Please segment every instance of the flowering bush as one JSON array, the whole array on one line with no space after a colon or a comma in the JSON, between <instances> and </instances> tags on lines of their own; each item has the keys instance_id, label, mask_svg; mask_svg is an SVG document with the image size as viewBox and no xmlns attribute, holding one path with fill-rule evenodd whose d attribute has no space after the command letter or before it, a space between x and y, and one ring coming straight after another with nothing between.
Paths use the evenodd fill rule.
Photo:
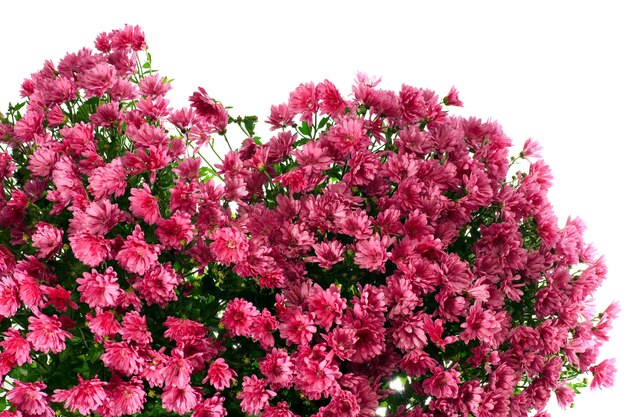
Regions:
<instances>
[{"instance_id":1,"label":"flowering bush","mask_svg":"<svg viewBox=\"0 0 626 417\"><path fill-rule=\"evenodd\" d=\"M98 35L94 48L67 55L56 66L50 62L22 84L23 103L10 107L0 126L0 193L0 376L2 380L1 416L52 417L57 412L66 415L169 415L193 413L193 417L260 416L372 417L380 408L389 416L522 416L545 407L552 393L565 408L591 375L591 388L610 386L615 370L613 360L598 361L598 351L619 308L614 303L598 315L588 303L607 273L604 263L582 239L582 221L569 219L560 229L546 194L552 179L535 142L528 140L517 157L508 157L511 143L498 124L448 115L447 107L462 105L454 88L441 101L432 91L404 85L398 93L377 88L379 81L359 74L350 96L343 96L331 82L301 84L289 96L288 103L274 106L267 122L277 134L264 144L254 133L256 117L233 117L201 88L190 97L190 107L173 110L165 97L171 83L152 69L143 34L137 26ZM202 154L215 141L227 141L227 127L239 126L246 137L239 149L228 152L213 166Z\"/></svg>"}]
</instances>

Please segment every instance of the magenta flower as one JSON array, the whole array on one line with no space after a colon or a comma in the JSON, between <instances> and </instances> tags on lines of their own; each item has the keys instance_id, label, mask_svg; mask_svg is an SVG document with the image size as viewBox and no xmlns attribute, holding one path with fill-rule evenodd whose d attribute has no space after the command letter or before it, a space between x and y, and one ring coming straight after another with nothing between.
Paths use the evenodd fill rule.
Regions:
<instances>
[{"instance_id":1,"label":"magenta flower","mask_svg":"<svg viewBox=\"0 0 626 417\"><path fill-rule=\"evenodd\" d=\"M209 382L216 390L221 391L226 388L231 386L231 382L238 374L230 368L223 358L217 358L209 367L208 371L207 376L203 381L203 383Z\"/></svg>"},{"instance_id":2,"label":"magenta flower","mask_svg":"<svg viewBox=\"0 0 626 417\"><path fill-rule=\"evenodd\" d=\"M253 304L240 298L235 298L227 305L222 318L222 322L225 328L237 336L248 336L250 335L253 318L259 315L260 313Z\"/></svg>"},{"instance_id":3,"label":"magenta flower","mask_svg":"<svg viewBox=\"0 0 626 417\"><path fill-rule=\"evenodd\" d=\"M459 372L453 369L447 371L440 367L433 371L433 376L424 380L423 385L424 392L429 395L432 395L439 398L455 398L458 394L458 384L460 383Z\"/></svg>"},{"instance_id":4,"label":"magenta flower","mask_svg":"<svg viewBox=\"0 0 626 417\"><path fill-rule=\"evenodd\" d=\"M136 225L132 235L128 236L124 242L122 248L117 254L115 258L123 268L129 272L141 275L145 274L152 265L156 264L160 250L159 246L146 243L144 239L144 234L139 225Z\"/></svg>"},{"instance_id":5,"label":"magenta flower","mask_svg":"<svg viewBox=\"0 0 626 417\"><path fill-rule=\"evenodd\" d=\"M243 376L242 392L237 395L237 399L241 399L241 408L245 413L255 415L259 413L264 407L268 405L270 399L276 396L276 392L265 388L266 381L264 379L260 379L255 375L250 376Z\"/></svg>"},{"instance_id":6,"label":"magenta flower","mask_svg":"<svg viewBox=\"0 0 626 417\"><path fill-rule=\"evenodd\" d=\"M107 391L109 404L105 403L102 407L110 407L115 415L122 415L126 414L131 415L139 412L143 409L146 398L146 394L143 388L143 384L139 378L133 377L130 381L125 382L118 378L111 381L108 385L109 389ZM96 412L99 414L105 414L100 409Z\"/></svg>"},{"instance_id":7,"label":"magenta flower","mask_svg":"<svg viewBox=\"0 0 626 417\"><path fill-rule=\"evenodd\" d=\"M128 376L136 374L142 369L144 361L140 355L137 347L126 342L116 342L108 340L104 342L105 352L99 357L109 369Z\"/></svg>"},{"instance_id":8,"label":"magenta flower","mask_svg":"<svg viewBox=\"0 0 626 417\"><path fill-rule=\"evenodd\" d=\"M21 289L13 279L7 276L0 278L0 316L8 318L15 315L20 305L20 302L18 298L18 289Z\"/></svg>"},{"instance_id":9,"label":"magenta flower","mask_svg":"<svg viewBox=\"0 0 626 417\"><path fill-rule=\"evenodd\" d=\"M173 269L170 263L163 265L157 263L143 275L142 279L138 279L133 283L133 287L139 294L144 301L149 305L156 304L162 308L168 303L178 299L175 290L181 282L181 278Z\"/></svg>"},{"instance_id":10,"label":"magenta flower","mask_svg":"<svg viewBox=\"0 0 626 417\"><path fill-rule=\"evenodd\" d=\"M91 267L95 267L101 264L104 260L110 256L111 250L111 246L110 241L99 235L94 235L86 233L82 233L69 236L70 245L76 258L86 265Z\"/></svg>"},{"instance_id":11,"label":"magenta flower","mask_svg":"<svg viewBox=\"0 0 626 417\"><path fill-rule=\"evenodd\" d=\"M161 372L165 385L180 388L186 388L190 383L191 375L193 368L190 362L184 358L181 351L176 348L172 353L172 357L167 359L166 363Z\"/></svg>"},{"instance_id":12,"label":"magenta flower","mask_svg":"<svg viewBox=\"0 0 626 417\"><path fill-rule=\"evenodd\" d=\"M115 317L113 313L108 311L98 313L94 316L88 315L86 316L88 327L95 336L95 340L100 343L108 336L113 336L121 331L121 326Z\"/></svg>"},{"instance_id":13,"label":"magenta flower","mask_svg":"<svg viewBox=\"0 0 626 417\"><path fill-rule=\"evenodd\" d=\"M19 412L26 416L31 416L54 417L54 412L49 405L48 395L42 390L47 387L43 382L39 381L32 383L24 383L16 379L13 384L13 388L7 393L6 397Z\"/></svg>"},{"instance_id":14,"label":"magenta flower","mask_svg":"<svg viewBox=\"0 0 626 417\"><path fill-rule=\"evenodd\" d=\"M297 309L293 308L287 311L280 319L282 319L278 326L280 333L280 337L284 339L288 345L296 344L297 345L307 345L311 342L313 335L317 330L311 317L307 314Z\"/></svg>"},{"instance_id":15,"label":"magenta flower","mask_svg":"<svg viewBox=\"0 0 626 417\"><path fill-rule=\"evenodd\" d=\"M47 258L53 255L61 248L62 242L63 231L46 223L41 222L37 224L35 233L32 236L33 247L37 248L37 258Z\"/></svg>"},{"instance_id":16,"label":"magenta flower","mask_svg":"<svg viewBox=\"0 0 626 417\"><path fill-rule=\"evenodd\" d=\"M0 341L0 347L2 347L5 354L12 355L15 360L17 365L20 366L26 363L32 363L32 359L30 355L31 347L28 341L23 337L19 331L9 328L3 334L4 340Z\"/></svg>"},{"instance_id":17,"label":"magenta flower","mask_svg":"<svg viewBox=\"0 0 626 417\"><path fill-rule=\"evenodd\" d=\"M333 323L339 321L344 309L346 308L346 300L341 297L339 288L333 284L325 290L316 283L311 290L308 300L308 308L313 318L318 325L328 331Z\"/></svg>"},{"instance_id":18,"label":"magenta flower","mask_svg":"<svg viewBox=\"0 0 626 417\"><path fill-rule=\"evenodd\" d=\"M167 387L164 390L161 398L163 407L166 411L173 412L183 415L191 411L198 403L201 397L201 395L197 392L189 384L181 388L173 386Z\"/></svg>"},{"instance_id":19,"label":"magenta flower","mask_svg":"<svg viewBox=\"0 0 626 417\"><path fill-rule=\"evenodd\" d=\"M107 165L103 167L95 168L89 177L89 184L88 189L96 199L108 198L112 195L119 197L124 194L127 183L127 176L121 159L118 158Z\"/></svg>"},{"instance_id":20,"label":"magenta flower","mask_svg":"<svg viewBox=\"0 0 626 417\"><path fill-rule=\"evenodd\" d=\"M318 109L318 99L315 84L311 82L305 84L301 84L290 94L288 107L290 112L294 114L302 114L300 119L310 124L312 121L312 116Z\"/></svg>"},{"instance_id":21,"label":"magenta flower","mask_svg":"<svg viewBox=\"0 0 626 417\"><path fill-rule=\"evenodd\" d=\"M135 188L131 189L131 197L129 197L130 205L130 210L134 216L142 219L149 224L155 224L160 217L158 202L156 197L152 196L150 188L147 184L143 184L143 189Z\"/></svg>"},{"instance_id":22,"label":"magenta flower","mask_svg":"<svg viewBox=\"0 0 626 417\"><path fill-rule=\"evenodd\" d=\"M40 315L28 317L29 324L28 328L29 332L25 338L35 350L45 353L51 352L55 353L59 353L65 349L65 339L74 337L70 333L62 329L62 324L56 315L50 317L43 314L38 314Z\"/></svg>"},{"instance_id":23,"label":"magenta flower","mask_svg":"<svg viewBox=\"0 0 626 417\"><path fill-rule=\"evenodd\" d=\"M169 316L164 323L167 329L164 333L164 336L179 343L183 343L192 339L202 337L207 333L208 329L207 327L200 323L189 319L182 319Z\"/></svg>"},{"instance_id":24,"label":"magenta flower","mask_svg":"<svg viewBox=\"0 0 626 417\"><path fill-rule=\"evenodd\" d=\"M108 267L102 275L93 268L91 273L83 272L83 278L79 278L75 281L79 284L78 289L81 295L80 300L88 304L91 308L98 307L110 307L115 305L116 301L122 292L117 281L117 274L112 267Z\"/></svg>"},{"instance_id":25,"label":"magenta flower","mask_svg":"<svg viewBox=\"0 0 626 417\"><path fill-rule=\"evenodd\" d=\"M192 417L226 417L226 410L223 405L225 399L217 393L212 397L208 398L203 401L198 403L195 407Z\"/></svg>"},{"instance_id":26,"label":"magenta flower","mask_svg":"<svg viewBox=\"0 0 626 417\"><path fill-rule=\"evenodd\" d=\"M146 345L152 342L152 337L147 325L146 318L145 316L141 316L137 311L130 311L123 316L122 323L122 327L119 332L121 335L123 340L128 341L132 341L140 345Z\"/></svg>"},{"instance_id":27,"label":"magenta flower","mask_svg":"<svg viewBox=\"0 0 626 417\"><path fill-rule=\"evenodd\" d=\"M362 268L371 271L378 270L385 273L385 263L390 256L390 254L387 249L394 239L387 236L382 237L375 235L366 240L361 240L356 244L354 262Z\"/></svg>"},{"instance_id":28,"label":"magenta flower","mask_svg":"<svg viewBox=\"0 0 626 417\"><path fill-rule=\"evenodd\" d=\"M188 214L178 211L168 219L161 219L157 221L157 225L156 234L163 247L167 249L177 249L179 250L193 240L195 234L194 227Z\"/></svg>"},{"instance_id":29,"label":"magenta flower","mask_svg":"<svg viewBox=\"0 0 626 417\"><path fill-rule=\"evenodd\" d=\"M466 343L473 339L477 339L483 342L492 343L494 334L500 331L501 325L494 314L488 310L483 310L479 304L475 304L470 307L469 314L466 319L466 322L461 324L461 327L465 329L461 333L459 337Z\"/></svg>"},{"instance_id":30,"label":"magenta flower","mask_svg":"<svg viewBox=\"0 0 626 417\"><path fill-rule=\"evenodd\" d=\"M262 361L259 361L259 369L267 379L271 388L276 390L289 387L293 381L294 365L286 350L273 348L271 352L267 353L265 357Z\"/></svg>"},{"instance_id":31,"label":"magenta flower","mask_svg":"<svg viewBox=\"0 0 626 417\"><path fill-rule=\"evenodd\" d=\"M212 243L210 245L210 249L218 261L226 265L230 265L232 263L242 261L246 256L248 249L247 237L240 231L231 227L216 229L211 236Z\"/></svg>"},{"instance_id":32,"label":"magenta flower","mask_svg":"<svg viewBox=\"0 0 626 417\"><path fill-rule=\"evenodd\" d=\"M615 359L607 359L594 366L589 369L593 373L593 378L591 384L591 389L602 388L606 388L610 387L614 385L616 371L615 363Z\"/></svg>"},{"instance_id":33,"label":"magenta flower","mask_svg":"<svg viewBox=\"0 0 626 417\"><path fill-rule=\"evenodd\" d=\"M95 411L104 404L108 397L104 389L107 384L96 377L89 380L84 380L79 373L78 378L80 383L76 386L66 390L56 389L52 397L52 401L57 402L65 402L65 408L73 412L77 411L81 414L86 416Z\"/></svg>"}]
</instances>

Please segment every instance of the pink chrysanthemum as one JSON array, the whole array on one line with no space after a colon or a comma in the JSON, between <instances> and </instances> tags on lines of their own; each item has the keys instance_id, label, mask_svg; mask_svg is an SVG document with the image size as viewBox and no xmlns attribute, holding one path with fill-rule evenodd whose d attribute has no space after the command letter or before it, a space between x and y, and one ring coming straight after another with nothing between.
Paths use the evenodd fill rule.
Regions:
<instances>
[{"instance_id":1,"label":"pink chrysanthemum","mask_svg":"<svg viewBox=\"0 0 626 417\"><path fill-rule=\"evenodd\" d=\"M147 184L143 184L143 189L135 188L131 189L131 197L129 197L131 213L136 217L143 219L147 224L155 224L160 217L158 202L158 199L151 194L151 190Z\"/></svg>"},{"instance_id":2,"label":"pink chrysanthemum","mask_svg":"<svg viewBox=\"0 0 626 417\"><path fill-rule=\"evenodd\" d=\"M356 352L354 347L357 340L356 335L356 329L347 329L335 327L330 333L322 335L328 346L336 357L341 360L349 360Z\"/></svg>"},{"instance_id":3,"label":"pink chrysanthemum","mask_svg":"<svg viewBox=\"0 0 626 417\"><path fill-rule=\"evenodd\" d=\"M127 175L121 159L117 158L107 165L103 167L94 168L89 177L89 184L87 188L91 192L95 199L101 199L110 197L112 195L119 197L123 195L125 191L127 183Z\"/></svg>"},{"instance_id":4,"label":"pink chrysanthemum","mask_svg":"<svg viewBox=\"0 0 626 417\"><path fill-rule=\"evenodd\" d=\"M328 138L338 150L343 155L360 150L363 150L369 146L371 142L370 138L366 135L366 131L363 119L352 117L343 117L335 121L336 125L331 128L328 133Z\"/></svg>"},{"instance_id":5,"label":"pink chrysanthemum","mask_svg":"<svg viewBox=\"0 0 626 417\"><path fill-rule=\"evenodd\" d=\"M460 382L459 372L454 369L451 369L447 371L440 367L433 372L433 376L424 380L422 384L425 393L440 398L455 398L458 393L458 386Z\"/></svg>"},{"instance_id":6,"label":"pink chrysanthemum","mask_svg":"<svg viewBox=\"0 0 626 417\"><path fill-rule=\"evenodd\" d=\"M102 275L93 268L91 273L83 272L83 278L79 278L75 281L80 285L77 288L80 294L80 300L88 304L92 308L99 307L104 308L114 306L118 298L122 292L117 281L117 274L112 267L108 267Z\"/></svg>"},{"instance_id":7,"label":"pink chrysanthemum","mask_svg":"<svg viewBox=\"0 0 626 417\"><path fill-rule=\"evenodd\" d=\"M109 311L99 312L94 316L87 314L86 317L89 329L95 336L95 340L100 343L108 336L113 336L121 330L121 326L113 313Z\"/></svg>"},{"instance_id":8,"label":"pink chrysanthemum","mask_svg":"<svg viewBox=\"0 0 626 417\"><path fill-rule=\"evenodd\" d=\"M0 278L0 317L4 317L8 318L15 315L20 305L20 302L18 298L18 288L20 288L14 280L13 278L7 276Z\"/></svg>"},{"instance_id":9,"label":"pink chrysanthemum","mask_svg":"<svg viewBox=\"0 0 626 417\"><path fill-rule=\"evenodd\" d=\"M251 336L254 340L259 342L264 349L268 349L273 347L275 343L273 332L278 328L278 321L268 310L264 308L260 315L253 317L251 328Z\"/></svg>"},{"instance_id":10,"label":"pink chrysanthemum","mask_svg":"<svg viewBox=\"0 0 626 417\"><path fill-rule=\"evenodd\" d=\"M204 384L208 382L217 390L221 391L225 388L230 387L232 381L238 374L230 368L223 358L217 358L209 367L208 372L206 378L201 382Z\"/></svg>"},{"instance_id":11,"label":"pink chrysanthemum","mask_svg":"<svg viewBox=\"0 0 626 417\"><path fill-rule=\"evenodd\" d=\"M114 413L114 415L120 416L125 414L130 415L137 413L143 410L146 399L146 394L143 388L143 381L137 377L133 377L130 381L125 382L118 378L110 382L109 385L111 388L108 392L108 401L110 401L110 406ZM98 409L98 414L102 414Z\"/></svg>"},{"instance_id":12,"label":"pink chrysanthemum","mask_svg":"<svg viewBox=\"0 0 626 417\"><path fill-rule=\"evenodd\" d=\"M164 389L162 396L162 406L166 411L173 412L183 415L191 411L198 403L201 398L201 394L195 391L189 384L181 388L172 386Z\"/></svg>"},{"instance_id":13,"label":"pink chrysanthemum","mask_svg":"<svg viewBox=\"0 0 626 417\"><path fill-rule=\"evenodd\" d=\"M593 375L593 378L591 384L591 389L602 388L607 388L613 386L615 381L616 368L615 365L615 359L607 359L596 365L589 368Z\"/></svg>"},{"instance_id":14,"label":"pink chrysanthemum","mask_svg":"<svg viewBox=\"0 0 626 417\"><path fill-rule=\"evenodd\" d=\"M194 227L191 221L189 214L178 211L168 219L162 219L157 222L157 226L156 233L159 240L164 247L168 249L177 249L179 250L193 240L195 234Z\"/></svg>"},{"instance_id":15,"label":"pink chrysanthemum","mask_svg":"<svg viewBox=\"0 0 626 417\"><path fill-rule=\"evenodd\" d=\"M313 113L317 112L319 107L317 94L315 84L311 82L304 84L300 84L294 91L290 93L288 106L289 110L295 114L302 114L300 119L308 123L312 123L312 117Z\"/></svg>"},{"instance_id":16,"label":"pink chrysanthemum","mask_svg":"<svg viewBox=\"0 0 626 417\"><path fill-rule=\"evenodd\" d=\"M149 305L156 304L160 307L164 307L168 302L178 300L175 290L183 279L175 272L170 263L163 265L157 263L140 279L136 280L133 284L133 288L138 292L141 297Z\"/></svg>"},{"instance_id":17,"label":"pink chrysanthemum","mask_svg":"<svg viewBox=\"0 0 626 417\"><path fill-rule=\"evenodd\" d=\"M333 354L325 351L323 345L317 345L312 349L303 349L296 359L296 371L294 376L296 389L302 390L309 399L318 399L322 397L327 397L335 393L339 387L337 380L341 377L341 373L337 364L333 359Z\"/></svg>"},{"instance_id":18,"label":"pink chrysanthemum","mask_svg":"<svg viewBox=\"0 0 626 417\"><path fill-rule=\"evenodd\" d=\"M166 386L171 386L179 388L184 388L189 385L191 378L191 374L193 369L191 363L183 357L183 352L179 349L174 349L171 358L168 359L164 368L162 374Z\"/></svg>"},{"instance_id":19,"label":"pink chrysanthemum","mask_svg":"<svg viewBox=\"0 0 626 417\"><path fill-rule=\"evenodd\" d=\"M37 148L29 158L29 163L28 167L31 172L31 175L47 178L51 175L53 168L59 157L58 153L54 151L53 147L47 146Z\"/></svg>"},{"instance_id":20,"label":"pink chrysanthemum","mask_svg":"<svg viewBox=\"0 0 626 417\"><path fill-rule=\"evenodd\" d=\"M178 343L183 343L191 339L204 337L209 329L201 323L188 319L172 317L168 317L165 321L164 324L167 329L164 333L165 337Z\"/></svg>"},{"instance_id":21,"label":"pink chrysanthemum","mask_svg":"<svg viewBox=\"0 0 626 417\"><path fill-rule=\"evenodd\" d=\"M122 328L119 330L123 340L132 341L140 345L146 345L152 342L152 337L147 325L146 318L145 316L141 316L137 311L131 311L126 313L122 320Z\"/></svg>"},{"instance_id":22,"label":"pink chrysanthemum","mask_svg":"<svg viewBox=\"0 0 626 417\"><path fill-rule=\"evenodd\" d=\"M161 248L157 245L152 245L145 242L143 233L139 225L136 225L132 235L127 237L121 249L117 254L115 258L126 271L142 275L153 265L157 262L158 256Z\"/></svg>"},{"instance_id":23,"label":"pink chrysanthemum","mask_svg":"<svg viewBox=\"0 0 626 417\"><path fill-rule=\"evenodd\" d=\"M501 330L501 326L495 315L489 310L483 310L479 304L475 304L470 307L466 322L461 324L461 327L465 329L460 334L460 339L467 343L471 340L476 339L481 341L490 343L493 339L493 335Z\"/></svg>"},{"instance_id":24,"label":"pink chrysanthemum","mask_svg":"<svg viewBox=\"0 0 626 417\"><path fill-rule=\"evenodd\" d=\"M250 376L244 376L242 386L242 391L237 396L237 398L242 400L240 404L242 411L248 414L256 415L268 404L270 399L277 395L274 391L265 388L266 381L264 379L260 379L255 375Z\"/></svg>"},{"instance_id":25,"label":"pink chrysanthemum","mask_svg":"<svg viewBox=\"0 0 626 417\"><path fill-rule=\"evenodd\" d=\"M143 366L143 360L139 354L137 347L126 342L116 342L108 340L104 342L105 352L99 357L110 370L115 371L128 376L139 373Z\"/></svg>"},{"instance_id":26,"label":"pink chrysanthemum","mask_svg":"<svg viewBox=\"0 0 626 417\"><path fill-rule=\"evenodd\" d=\"M36 231L32 236L32 243L33 247L37 248L37 258L47 258L56 253L61 248L62 242L63 230L62 230L44 222L39 222L36 227Z\"/></svg>"},{"instance_id":27,"label":"pink chrysanthemum","mask_svg":"<svg viewBox=\"0 0 626 417\"><path fill-rule=\"evenodd\" d=\"M191 107L195 109L198 116L202 118L218 132L222 131L226 128L228 121L228 113L222 104L210 98L204 89L200 87L197 92L195 92L188 98L191 103Z\"/></svg>"},{"instance_id":28,"label":"pink chrysanthemum","mask_svg":"<svg viewBox=\"0 0 626 417\"><path fill-rule=\"evenodd\" d=\"M281 338L285 339L287 345L307 345L311 342L313 335L317 330L316 326L310 316L304 313L300 309L292 308L279 318L282 320L278 327Z\"/></svg>"},{"instance_id":29,"label":"pink chrysanthemum","mask_svg":"<svg viewBox=\"0 0 626 417\"><path fill-rule=\"evenodd\" d=\"M213 397L206 399L195 406L194 412L191 417L226 417L226 410L223 405L225 399L217 393Z\"/></svg>"},{"instance_id":30,"label":"pink chrysanthemum","mask_svg":"<svg viewBox=\"0 0 626 417\"><path fill-rule=\"evenodd\" d=\"M100 380L97 377L89 380L85 380L78 374L79 384L69 389L62 390L57 388L52 397L52 401L57 402L65 402L65 408L73 412L77 411L81 414L85 416L96 410L107 400L107 395L103 388L107 383Z\"/></svg>"},{"instance_id":31,"label":"pink chrysanthemum","mask_svg":"<svg viewBox=\"0 0 626 417\"><path fill-rule=\"evenodd\" d=\"M7 393L6 397L18 411L22 413L27 417L53 417L54 413L49 404L48 395L42 390L47 387L43 382L39 381L32 383L24 383L16 379L13 383L13 388Z\"/></svg>"},{"instance_id":32,"label":"pink chrysanthemum","mask_svg":"<svg viewBox=\"0 0 626 417\"><path fill-rule=\"evenodd\" d=\"M76 258L84 264L91 267L95 267L101 264L111 253L110 245L110 241L99 235L94 235L86 233L81 233L69 236L70 245Z\"/></svg>"},{"instance_id":33,"label":"pink chrysanthemum","mask_svg":"<svg viewBox=\"0 0 626 417\"><path fill-rule=\"evenodd\" d=\"M316 256L306 259L310 262L317 262L321 268L330 269L336 264L342 261L345 249L339 241L334 240L329 242L323 242L312 245Z\"/></svg>"},{"instance_id":34,"label":"pink chrysanthemum","mask_svg":"<svg viewBox=\"0 0 626 417\"><path fill-rule=\"evenodd\" d=\"M234 298L227 306L221 320L225 328L231 332L234 336L249 336L250 334L252 322L252 318L259 315L260 313L252 303L240 298Z\"/></svg>"},{"instance_id":35,"label":"pink chrysanthemum","mask_svg":"<svg viewBox=\"0 0 626 417\"><path fill-rule=\"evenodd\" d=\"M388 236L381 237L377 235L370 237L367 241L363 240L356 243L354 262L360 267L372 271L378 270L385 273L385 263L390 256L390 253L386 250L393 241L393 239Z\"/></svg>"},{"instance_id":36,"label":"pink chrysanthemum","mask_svg":"<svg viewBox=\"0 0 626 417\"><path fill-rule=\"evenodd\" d=\"M360 415L360 408L357 397L352 392L343 390L339 390L336 394L333 395L329 404L323 408L322 414L323 416L344 417L356 417Z\"/></svg>"},{"instance_id":37,"label":"pink chrysanthemum","mask_svg":"<svg viewBox=\"0 0 626 417\"><path fill-rule=\"evenodd\" d=\"M248 246L247 237L240 230L230 227L216 229L211 236L212 243L210 244L210 248L218 261L226 265L229 265L234 262L238 262L243 260L247 254Z\"/></svg>"},{"instance_id":38,"label":"pink chrysanthemum","mask_svg":"<svg viewBox=\"0 0 626 417\"><path fill-rule=\"evenodd\" d=\"M575 397L575 393L573 389L569 386L562 384L555 389L556 398L559 405L562 409L566 409L569 405L573 403Z\"/></svg>"},{"instance_id":39,"label":"pink chrysanthemum","mask_svg":"<svg viewBox=\"0 0 626 417\"><path fill-rule=\"evenodd\" d=\"M329 288L323 289L316 283L311 290L307 301L307 305L310 312L317 325L328 331L334 322L338 322L346 306L346 300L341 297L340 290L335 284L331 284Z\"/></svg>"},{"instance_id":40,"label":"pink chrysanthemum","mask_svg":"<svg viewBox=\"0 0 626 417\"><path fill-rule=\"evenodd\" d=\"M294 366L286 350L273 348L271 352L267 353L265 357L262 361L259 361L259 369L267 379L271 388L276 390L290 387L293 379Z\"/></svg>"},{"instance_id":41,"label":"pink chrysanthemum","mask_svg":"<svg viewBox=\"0 0 626 417\"><path fill-rule=\"evenodd\" d=\"M31 316L28 318L29 324L28 328L29 332L26 338L28 342L32 345L35 350L45 353L53 352L54 353L59 353L65 349L65 339L73 337L70 333L62 329L62 324L56 315L50 317L40 313L38 316Z\"/></svg>"},{"instance_id":42,"label":"pink chrysanthemum","mask_svg":"<svg viewBox=\"0 0 626 417\"><path fill-rule=\"evenodd\" d=\"M99 235L104 235L107 233L123 220L129 218L128 214L119 209L118 204L113 204L107 199L92 202L86 209L82 218L82 231L90 234Z\"/></svg>"},{"instance_id":43,"label":"pink chrysanthemum","mask_svg":"<svg viewBox=\"0 0 626 417\"><path fill-rule=\"evenodd\" d=\"M30 356L30 352L31 348L29 343L21 334L17 329L9 328L3 334L4 340L0 341L0 345L6 354L13 355L18 366L22 366L25 363L32 363L32 359Z\"/></svg>"},{"instance_id":44,"label":"pink chrysanthemum","mask_svg":"<svg viewBox=\"0 0 626 417\"><path fill-rule=\"evenodd\" d=\"M57 311L62 312L67 310L68 306L73 309L77 309L78 305L71 300L71 292L63 288L58 284L54 287L42 287L43 292L48 296L48 300L45 306L53 306Z\"/></svg>"}]
</instances>

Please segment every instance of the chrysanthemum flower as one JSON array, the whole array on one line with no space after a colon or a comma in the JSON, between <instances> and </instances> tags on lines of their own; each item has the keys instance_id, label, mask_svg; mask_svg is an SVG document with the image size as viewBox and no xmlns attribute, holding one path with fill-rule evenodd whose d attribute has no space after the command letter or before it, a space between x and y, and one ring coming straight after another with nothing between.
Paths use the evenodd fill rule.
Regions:
<instances>
[{"instance_id":1,"label":"chrysanthemum flower","mask_svg":"<svg viewBox=\"0 0 626 417\"><path fill-rule=\"evenodd\" d=\"M87 272L83 272L83 278L79 278L75 281L79 284L78 290L81 295L80 300L88 304L91 308L98 307L104 308L114 306L118 297L123 293L117 282L117 274L112 267L108 267L104 273L100 273L96 270L92 269L91 273Z\"/></svg>"},{"instance_id":2,"label":"chrysanthemum flower","mask_svg":"<svg viewBox=\"0 0 626 417\"><path fill-rule=\"evenodd\" d=\"M160 250L159 246L146 243L144 239L144 234L139 225L136 225L132 235L128 236L124 242L122 248L117 254L115 258L122 267L129 272L141 275L145 274L152 265L156 264Z\"/></svg>"},{"instance_id":3,"label":"chrysanthemum flower","mask_svg":"<svg viewBox=\"0 0 626 417\"><path fill-rule=\"evenodd\" d=\"M86 416L95 411L106 401L108 397L103 387L106 386L106 383L97 378L85 380L78 374L79 384L69 389L56 389L52 397L52 401L59 402L65 402L65 408L73 412L77 411L81 414Z\"/></svg>"},{"instance_id":4,"label":"chrysanthemum flower","mask_svg":"<svg viewBox=\"0 0 626 417\"><path fill-rule=\"evenodd\" d=\"M28 317L29 324L28 328L29 332L26 337L27 341L31 344L34 349L44 353L52 352L59 353L65 349L65 339L73 337L72 334L62 329L62 324L56 315L50 317L43 314Z\"/></svg>"},{"instance_id":5,"label":"chrysanthemum flower","mask_svg":"<svg viewBox=\"0 0 626 417\"><path fill-rule=\"evenodd\" d=\"M218 358L212 362L208 369L206 378L203 381L203 383L209 382L216 390L221 391L226 388L231 386L231 382L238 374L230 368L223 358Z\"/></svg>"},{"instance_id":6,"label":"chrysanthemum flower","mask_svg":"<svg viewBox=\"0 0 626 417\"><path fill-rule=\"evenodd\" d=\"M242 392L237 395L237 398L242 400L240 404L242 411L248 414L257 415L269 402L269 400L277 395L274 391L270 390L265 387L266 382L264 379L260 379L255 375L243 377Z\"/></svg>"}]
</instances>

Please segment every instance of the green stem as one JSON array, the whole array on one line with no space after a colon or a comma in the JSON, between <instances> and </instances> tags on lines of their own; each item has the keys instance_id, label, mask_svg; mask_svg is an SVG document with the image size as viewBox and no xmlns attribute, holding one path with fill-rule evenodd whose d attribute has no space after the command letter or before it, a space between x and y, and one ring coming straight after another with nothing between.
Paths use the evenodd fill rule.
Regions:
<instances>
[{"instance_id":1,"label":"green stem","mask_svg":"<svg viewBox=\"0 0 626 417\"><path fill-rule=\"evenodd\" d=\"M231 146L231 145L228 139L226 134L223 135L227 145L230 151L234 150L233 149ZM247 134L245 131L243 132ZM219 156L218 157L219 159ZM221 158L220 159L221 161Z\"/></svg>"},{"instance_id":2,"label":"green stem","mask_svg":"<svg viewBox=\"0 0 626 417\"><path fill-rule=\"evenodd\" d=\"M218 177L220 180L224 181L222 177L218 174L216 170L210 162L199 152L198 153L198 154L207 164L212 171L214 175Z\"/></svg>"},{"instance_id":3,"label":"green stem","mask_svg":"<svg viewBox=\"0 0 626 417\"><path fill-rule=\"evenodd\" d=\"M211 139L209 142L209 145L214 154L216 155L219 160L223 163L224 161L221 156L217 153L215 149L214 150L213 142Z\"/></svg>"}]
</instances>

